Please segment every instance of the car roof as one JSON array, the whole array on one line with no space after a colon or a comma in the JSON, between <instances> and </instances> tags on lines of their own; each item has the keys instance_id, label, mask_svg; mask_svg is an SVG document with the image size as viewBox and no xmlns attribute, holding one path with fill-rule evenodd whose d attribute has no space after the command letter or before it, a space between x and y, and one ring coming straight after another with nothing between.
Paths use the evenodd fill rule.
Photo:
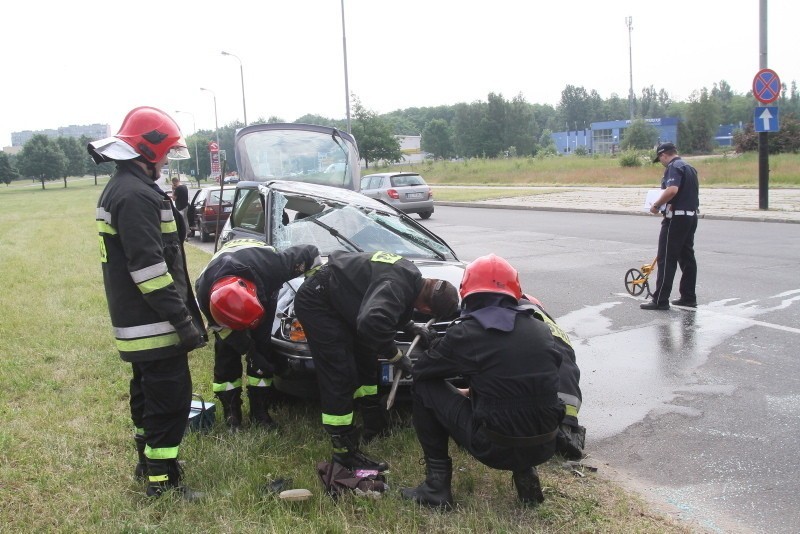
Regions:
<instances>
[{"instance_id":1,"label":"car roof","mask_svg":"<svg viewBox=\"0 0 800 534\"><path fill-rule=\"evenodd\" d=\"M420 175L420 173L407 171L402 171L400 172L387 172L370 174L361 176L362 178L378 176L389 176L412 175Z\"/></svg>"},{"instance_id":2,"label":"car roof","mask_svg":"<svg viewBox=\"0 0 800 534\"><path fill-rule=\"evenodd\" d=\"M285 194L294 194L325 198L343 203L356 205L370 209L397 214L402 213L391 206L355 191L331 186L282 180L276 180L267 182L239 182L238 187L243 188L257 186L266 189L273 189Z\"/></svg>"}]
</instances>

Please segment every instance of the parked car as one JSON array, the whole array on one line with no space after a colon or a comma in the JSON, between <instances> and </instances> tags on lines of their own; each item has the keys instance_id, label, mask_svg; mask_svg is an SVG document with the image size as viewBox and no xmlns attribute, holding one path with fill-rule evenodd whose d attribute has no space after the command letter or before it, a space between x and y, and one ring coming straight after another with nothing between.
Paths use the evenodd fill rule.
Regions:
<instances>
[{"instance_id":1,"label":"parked car","mask_svg":"<svg viewBox=\"0 0 800 534\"><path fill-rule=\"evenodd\" d=\"M221 235L220 244L239 238L260 239L280 250L299 244L312 244L318 247L324 262L333 250L374 252L389 251L410 259L418 266L424 277L446 279L458 287L462 278L464 265L449 246L439 237L400 211L384 203L353 191L321 185L289 181L272 181L265 183L240 181L237 185L233 212ZM272 345L275 354L285 359L285 370L276 375L274 383L278 391L299 396L316 396L315 369L302 327L294 313L294 296L304 278L298 277L284 285L279 293L276 313L273 324ZM388 391L394 376L393 367L386 360L379 360L378 386L384 394ZM411 340L404 332L398 332L396 341L401 349L407 349ZM443 318L432 326L442 334L451 318ZM415 311L414 322L423 323L431 318ZM411 381L402 380L403 392Z\"/></svg>"},{"instance_id":2,"label":"parked car","mask_svg":"<svg viewBox=\"0 0 800 534\"><path fill-rule=\"evenodd\" d=\"M222 189L217 187L208 187L197 190L190 203L187 215L191 225L190 236L199 233L202 241L207 242L222 228L228 219L232 210L232 203L236 190L233 186ZM220 194L222 190L222 202L220 202Z\"/></svg>"},{"instance_id":3,"label":"parked car","mask_svg":"<svg viewBox=\"0 0 800 534\"><path fill-rule=\"evenodd\" d=\"M397 173L381 173L366 175L361 178L361 191L364 195L381 200L408 214L416 213L423 219L428 219L434 212L433 194L430 187L418 173L405 172Z\"/></svg>"}]
</instances>

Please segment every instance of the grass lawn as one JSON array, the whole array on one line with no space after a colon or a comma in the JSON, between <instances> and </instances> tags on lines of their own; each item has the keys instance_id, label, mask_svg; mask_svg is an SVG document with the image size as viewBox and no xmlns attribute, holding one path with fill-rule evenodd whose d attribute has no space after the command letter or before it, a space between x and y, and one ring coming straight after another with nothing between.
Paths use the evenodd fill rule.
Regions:
<instances>
[{"instance_id":1,"label":"grass lawn","mask_svg":"<svg viewBox=\"0 0 800 534\"><path fill-rule=\"evenodd\" d=\"M400 499L396 489L422 481L424 468L418 461L421 454L412 429L406 425L367 449L385 458L393 465L388 479L391 489L380 501L350 496L335 502L322 493L314 465L330 455L330 444L321 426L318 406L313 402L286 402L272 411L282 430L270 433L247 430L231 436L219 423L209 434L189 434L181 449L189 484L210 494L206 502L189 504L170 496L156 501L144 497L143 484L132 479L135 458L128 404L129 365L121 362L113 344L102 281L93 211L102 188L89 180L72 181L67 189L60 181L48 183L46 190L22 181L0 189L0 276L5 284L0 296L0 377L0 532L543 532L689 532L687 528L652 511L646 504L596 474L573 475L555 459L540 468L547 501L536 509L517 506L510 473L487 469L453 446L456 511L446 513L424 510ZM211 400L212 350L209 346L190 355L195 391ZM277 477L291 477L296 488L310 488L315 496L305 503L287 503L264 491L264 484ZM187 253L193 280L209 259L209 255L189 245ZM407 407L397 418L408 422Z\"/></svg>"}]
</instances>

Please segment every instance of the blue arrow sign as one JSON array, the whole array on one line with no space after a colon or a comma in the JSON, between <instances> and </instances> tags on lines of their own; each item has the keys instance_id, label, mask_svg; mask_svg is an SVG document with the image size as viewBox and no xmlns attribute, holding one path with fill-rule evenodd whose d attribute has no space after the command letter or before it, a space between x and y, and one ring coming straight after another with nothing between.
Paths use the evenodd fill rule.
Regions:
<instances>
[{"instance_id":1,"label":"blue arrow sign","mask_svg":"<svg viewBox=\"0 0 800 534\"><path fill-rule=\"evenodd\" d=\"M779 109L776 107L756 107L754 114L754 130L757 132L775 132L779 131Z\"/></svg>"}]
</instances>

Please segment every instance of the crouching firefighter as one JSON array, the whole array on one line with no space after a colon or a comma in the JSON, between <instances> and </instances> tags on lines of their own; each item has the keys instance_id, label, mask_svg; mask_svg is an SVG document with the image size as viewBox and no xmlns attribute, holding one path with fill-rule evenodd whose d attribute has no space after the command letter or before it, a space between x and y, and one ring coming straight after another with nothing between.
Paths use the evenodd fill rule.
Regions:
<instances>
[{"instance_id":1,"label":"crouching firefighter","mask_svg":"<svg viewBox=\"0 0 800 534\"><path fill-rule=\"evenodd\" d=\"M549 326L562 356L562 362L559 372L560 385L558 394L565 407L565 415L558 432L556 449L557 453L571 460L583 459L585 442L586 428L578 424L578 415L582 402L582 395L579 385L580 371L577 365L575 353L568 335L560 328L552 317L547 314L539 300L524 293L519 305L533 309L535 315Z\"/></svg>"},{"instance_id":2,"label":"crouching firefighter","mask_svg":"<svg viewBox=\"0 0 800 534\"><path fill-rule=\"evenodd\" d=\"M134 473L139 478L148 476L147 495L155 497L170 489L176 489L188 501L202 496L181 484L182 473L177 460L190 409L192 385L188 361L189 352L206 344L204 328L188 275L183 244L186 233L185 224L169 198L157 185L161 169L169 159L184 159L189 157L183 137L175 121L160 109L139 106L127 114L118 133L111 137L88 143L88 152L96 163L115 161L117 169L100 196L96 212L104 285L117 348L122 360L131 363L130 408L139 460Z\"/></svg>"},{"instance_id":3,"label":"crouching firefighter","mask_svg":"<svg viewBox=\"0 0 800 534\"><path fill-rule=\"evenodd\" d=\"M433 341L431 347L420 355L413 367L413 424L424 455L427 477L418 487L401 489L402 496L428 506L450 508L454 502L451 490L452 462L447 449L450 437L480 462L494 469L511 471L519 500L527 504L537 504L545 500L535 466L548 460L555 453L556 437L564 411L558 397L560 354L549 327L530 310L519 307L521 290L517 271L504 259L492 254L477 259L466 267L461 284L462 316L451 324L443 337ZM461 375L469 387L460 391L445 379Z\"/></svg>"},{"instance_id":4,"label":"crouching firefighter","mask_svg":"<svg viewBox=\"0 0 800 534\"><path fill-rule=\"evenodd\" d=\"M331 438L334 451L332 461L350 469L387 470L387 462L366 456L360 449L361 438L354 424L354 403L360 406L364 429L364 443L381 434L387 423L385 410L379 403L377 394L378 358L385 358L404 372L410 371L410 361L395 344L396 333L402 329L413 335L419 334L423 345L434 336L430 331L414 324L411 320L414 309L424 314L446 319L456 315L458 304L457 289L447 281L423 278L419 270L411 261L387 252L353 253L338 251L329 256L327 264L308 277L298 291L295 301L295 310L306 335L317 373L323 426Z\"/></svg>"},{"instance_id":5,"label":"crouching firefighter","mask_svg":"<svg viewBox=\"0 0 800 534\"><path fill-rule=\"evenodd\" d=\"M318 250L314 245L295 246L279 252L262 241L251 239L236 239L225 244L213 257L195 282L199 305L208 320L215 339L214 353L213 390L222 405L225 422L231 430L239 430L242 424L242 412L243 368L241 356L246 353L246 375L250 425L270 429L276 426L269 412L269 400L272 394L271 388L274 374L282 369L282 363L275 358L270 344L272 321L277 303L277 292L284 283L300 275L320 263Z\"/></svg>"}]
</instances>

